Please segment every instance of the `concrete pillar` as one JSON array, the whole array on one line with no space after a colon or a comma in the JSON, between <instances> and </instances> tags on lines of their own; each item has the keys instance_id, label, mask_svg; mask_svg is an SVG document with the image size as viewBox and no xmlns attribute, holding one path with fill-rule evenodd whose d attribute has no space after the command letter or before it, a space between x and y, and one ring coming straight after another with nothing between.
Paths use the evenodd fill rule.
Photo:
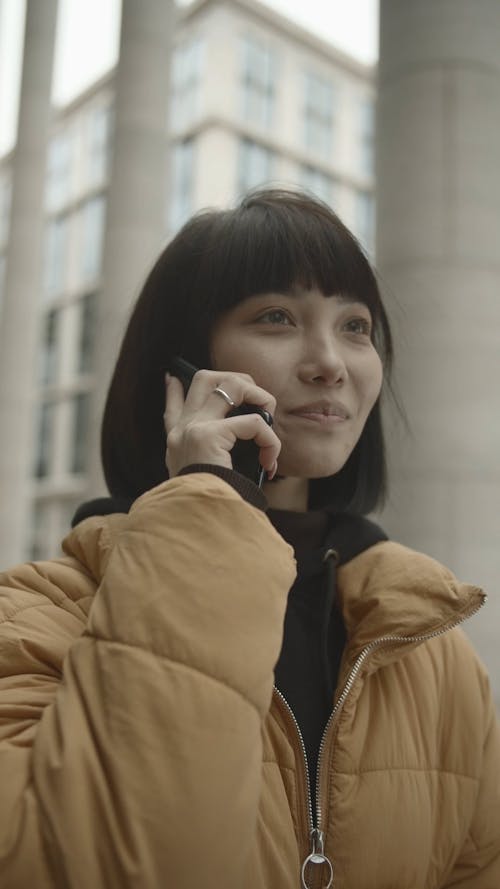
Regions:
<instances>
[{"instance_id":1,"label":"concrete pillar","mask_svg":"<svg viewBox=\"0 0 500 889\"><path fill-rule=\"evenodd\" d=\"M389 532L397 539L442 560L464 580L482 585L491 597L481 614L465 625L488 667L500 702L500 586L500 261L500 179L498 172L500 149L500 3L488 0L381 0L379 88L377 134L377 262L395 329L399 389L413 429L409 438L388 413L393 489L391 502L381 518Z\"/></svg>"},{"instance_id":2,"label":"concrete pillar","mask_svg":"<svg viewBox=\"0 0 500 889\"><path fill-rule=\"evenodd\" d=\"M51 83L57 9L57 0L27 0L17 144L13 159L12 200L9 245L0 333L0 425L2 429L0 471L0 566L5 567L23 559L27 524L29 520L29 503L34 415L34 384L44 232L44 193L47 143L50 114Z\"/></svg>"},{"instance_id":3,"label":"concrete pillar","mask_svg":"<svg viewBox=\"0 0 500 889\"><path fill-rule=\"evenodd\" d=\"M146 274L165 242L168 157L167 119L169 86L170 45L174 24L175 6L173 0L150 0L146 3L139 3L135 0L123 0L119 59L116 74L116 94L111 167L104 246L103 289L99 298L96 349L96 387L92 395L89 487L88 494L94 496L106 493L100 463L100 424L107 389L131 307L137 296Z\"/></svg>"}]
</instances>

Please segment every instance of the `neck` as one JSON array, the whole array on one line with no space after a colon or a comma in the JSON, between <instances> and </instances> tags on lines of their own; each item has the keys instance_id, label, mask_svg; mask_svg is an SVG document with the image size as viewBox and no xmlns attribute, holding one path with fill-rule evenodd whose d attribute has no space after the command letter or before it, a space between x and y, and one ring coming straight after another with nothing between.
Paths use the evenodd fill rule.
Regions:
<instances>
[{"instance_id":1,"label":"neck","mask_svg":"<svg viewBox=\"0 0 500 889\"><path fill-rule=\"evenodd\" d=\"M308 480L303 478L287 477L276 481L264 483L262 489L267 499L270 508L277 509L288 510L298 512L307 512L308 504Z\"/></svg>"}]
</instances>

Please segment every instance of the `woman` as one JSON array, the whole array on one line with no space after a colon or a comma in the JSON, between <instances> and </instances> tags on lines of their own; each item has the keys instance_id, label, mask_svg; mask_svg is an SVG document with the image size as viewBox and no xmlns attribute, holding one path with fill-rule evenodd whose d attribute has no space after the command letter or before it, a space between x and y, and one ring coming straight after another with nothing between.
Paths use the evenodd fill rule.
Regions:
<instances>
[{"instance_id":1,"label":"woman","mask_svg":"<svg viewBox=\"0 0 500 889\"><path fill-rule=\"evenodd\" d=\"M390 330L373 273L357 243L329 208L301 193L263 190L248 197L235 211L204 213L190 221L164 251L146 281L129 323L110 388L103 423L103 463L111 498L80 507L60 560L19 566L3 575L1 595L0 686L0 885L6 887L139 887L143 889L287 889L298 886L361 889L493 889L500 886L500 739L486 674L459 626L483 604L484 593L460 582L436 561L392 542L365 516L384 500L385 468L379 397L392 354ZM233 469L234 445L252 441L266 477L262 485ZM173 373L173 359L179 355L200 369L188 390ZM244 403L271 413L272 427L259 413L233 414Z\"/></svg>"}]
</instances>

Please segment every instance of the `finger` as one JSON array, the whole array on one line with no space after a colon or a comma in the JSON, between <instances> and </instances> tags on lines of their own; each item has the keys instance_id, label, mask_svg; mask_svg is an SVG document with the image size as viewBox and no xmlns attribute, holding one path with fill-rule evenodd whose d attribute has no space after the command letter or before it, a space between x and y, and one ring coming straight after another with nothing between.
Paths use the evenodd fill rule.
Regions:
<instances>
[{"instance_id":1,"label":"finger","mask_svg":"<svg viewBox=\"0 0 500 889\"><path fill-rule=\"evenodd\" d=\"M274 417L277 402L274 396L266 390L253 383L248 383L242 380L239 388L236 392L236 397L231 393L231 388L226 388L226 386L231 387L232 382L229 378L226 385L225 381L218 385L228 393L238 408L243 403L257 406L268 411ZM216 396L222 400L220 395Z\"/></svg>"},{"instance_id":2,"label":"finger","mask_svg":"<svg viewBox=\"0 0 500 889\"><path fill-rule=\"evenodd\" d=\"M281 450L281 441L273 430L259 414L249 414L241 416L227 418L225 424L227 427L236 438L242 440L254 440L255 443L259 450L259 463L267 470L272 470Z\"/></svg>"},{"instance_id":3,"label":"finger","mask_svg":"<svg viewBox=\"0 0 500 889\"><path fill-rule=\"evenodd\" d=\"M166 388L164 421L167 437L170 431L177 423L183 411L185 399L183 385L179 379L171 375L167 374L165 378Z\"/></svg>"},{"instance_id":4,"label":"finger","mask_svg":"<svg viewBox=\"0 0 500 889\"><path fill-rule=\"evenodd\" d=\"M208 399L218 385L226 392L237 407L245 401L249 404L256 404L272 413L276 410L276 400L270 393L258 386L249 374L230 371L223 371L207 370L203 368L194 374L186 399L186 408L189 414L193 413L197 414L208 406L207 417L213 417L214 405L219 405L218 416L223 417L227 412L227 408L224 408L224 400L218 394L217 399Z\"/></svg>"},{"instance_id":5,"label":"finger","mask_svg":"<svg viewBox=\"0 0 500 889\"><path fill-rule=\"evenodd\" d=\"M266 390L256 385L252 378L246 374L202 370L198 371L194 376L186 400L186 411L190 416L195 414L201 418L225 417L232 407L220 394L214 393L217 387L224 390L237 407L243 403L253 404L266 410L274 415L276 408L276 399Z\"/></svg>"}]
</instances>

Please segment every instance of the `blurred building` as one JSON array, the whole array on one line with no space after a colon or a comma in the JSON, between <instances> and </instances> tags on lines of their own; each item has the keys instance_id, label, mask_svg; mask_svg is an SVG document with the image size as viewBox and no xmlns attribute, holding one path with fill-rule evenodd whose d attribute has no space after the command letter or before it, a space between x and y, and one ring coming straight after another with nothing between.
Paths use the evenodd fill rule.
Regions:
<instances>
[{"instance_id":1,"label":"blurred building","mask_svg":"<svg viewBox=\"0 0 500 889\"><path fill-rule=\"evenodd\" d=\"M300 185L331 204L371 254L374 242L373 170L374 72L255 0L199 0L178 10L171 47L165 46L165 67L170 64L170 99L165 95L166 166L163 231L158 233L158 244L166 243L192 213L205 206L229 206L246 190L263 183ZM116 71L125 60L120 58L116 68L64 108L52 108L46 154L43 213L44 233L44 261L37 288L37 341L31 398L20 402L19 410L36 410L31 427L30 464L15 495L26 504L25 515L30 517L1 554L3 563L58 556L60 539L67 533L75 507L85 498L106 493L89 469L97 460L91 404L97 393L101 404L109 379L97 352L106 348L106 330L97 329L99 304L106 286L103 250L112 242L114 221L106 217L111 171L118 155L122 158L127 129L115 127ZM10 252L27 247L9 240L11 179L18 146L0 161L0 293ZM120 294L124 318L137 292L136 285L149 269L136 268L134 285ZM13 501L8 495L0 500L4 529L9 526ZM148 223L149 205L144 199L134 210ZM103 364L111 367L115 358L114 346ZM141 51L148 55L148 42L142 38ZM8 424L4 424L3 437L9 436Z\"/></svg>"}]
</instances>

